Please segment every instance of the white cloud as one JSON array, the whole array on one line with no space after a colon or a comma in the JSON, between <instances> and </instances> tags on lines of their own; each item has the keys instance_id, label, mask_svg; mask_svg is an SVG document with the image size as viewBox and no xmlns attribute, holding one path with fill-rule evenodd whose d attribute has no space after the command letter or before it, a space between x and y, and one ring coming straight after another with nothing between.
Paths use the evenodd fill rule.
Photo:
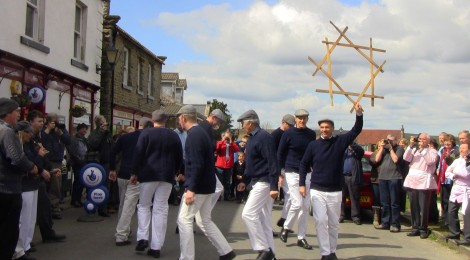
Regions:
<instances>
[{"instance_id":1,"label":"white cloud","mask_svg":"<svg viewBox=\"0 0 470 260\"><path fill-rule=\"evenodd\" d=\"M340 29L349 26L346 36L356 44L368 46L371 36L375 48L386 49L386 53L373 53L377 63L387 60L384 71L377 76L375 84L375 93L386 98L375 100L375 107L370 107L370 99L362 99L365 110L365 128L400 129L402 124L407 132L428 132L432 134L447 131L457 134L458 130L470 128L470 103L466 98L470 84L470 49L467 45L470 41L470 2L466 0L445 1L439 0L384 0L377 4L364 3L354 7L343 5L335 1L289 0L270 5L262 1L255 2L245 10L231 11L228 4L209 6L183 14L161 13L153 23L184 41L196 51L209 57L209 61L188 61L170 64L170 58L164 70L178 71L180 75L188 80L188 89L184 99L188 103L204 103L215 98L227 103L234 119L247 109L253 108L260 114L261 120L270 122L272 126L277 126L281 117L287 113L294 113L295 109L304 108L310 111L312 127L319 118L330 117L337 121L336 125L348 130L353 124L354 116L349 113L352 104L342 96L334 96L335 106L331 108L328 94L315 93L316 88L328 89L328 79L320 72L312 78L314 66L307 59L308 55L319 62L327 52L321 41L327 37L331 42L337 39L339 33L328 23L331 19ZM346 91L360 92L369 79L369 63L353 49L337 46L332 55L332 68L334 77Z\"/></svg>"}]
</instances>

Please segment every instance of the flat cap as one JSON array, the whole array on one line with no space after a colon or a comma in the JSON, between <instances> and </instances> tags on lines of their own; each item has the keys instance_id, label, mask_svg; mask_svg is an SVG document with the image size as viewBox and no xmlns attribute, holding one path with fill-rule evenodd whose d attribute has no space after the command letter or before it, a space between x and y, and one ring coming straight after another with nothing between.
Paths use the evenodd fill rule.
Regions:
<instances>
[{"instance_id":1,"label":"flat cap","mask_svg":"<svg viewBox=\"0 0 470 260\"><path fill-rule=\"evenodd\" d=\"M9 98L3 97L1 98L0 99L0 115L5 115L10 113L17 109L19 106L17 102Z\"/></svg>"},{"instance_id":2,"label":"flat cap","mask_svg":"<svg viewBox=\"0 0 470 260\"><path fill-rule=\"evenodd\" d=\"M296 110L294 114L296 117L305 116L309 116L309 112L307 110L303 109L299 109L297 110Z\"/></svg>"},{"instance_id":3,"label":"flat cap","mask_svg":"<svg viewBox=\"0 0 470 260\"><path fill-rule=\"evenodd\" d=\"M237 122L241 122L245 120L255 119L259 119L258 115L257 114L254 110L249 110L245 112L237 119Z\"/></svg>"},{"instance_id":4,"label":"flat cap","mask_svg":"<svg viewBox=\"0 0 470 260\"><path fill-rule=\"evenodd\" d=\"M294 116L290 114L287 114L283 116L282 121L283 121L285 122L291 126L295 125L295 118Z\"/></svg>"},{"instance_id":5,"label":"flat cap","mask_svg":"<svg viewBox=\"0 0 470 260\"><path fill-rule=\"evenodd\" d=\"M225 115L220 109L216 109L214 110L209 114L216 117L220 120L224 122L225 122Z\"/></svg>"},{"instance_id":6,"label":"flat cap","mask_svg":"<svg viewBox=\"0 0 470 260\"><path fill-rule=\"evenodd\" d=\"M85 123L81 123L77 125L77 131L83 128L84 128L88 129L88 125L85 124Z\"/></svg>"},{"instance_id":7,"label":"flat cap","mask_svg":"<svg viewBox=\"0 0 470 260\"><path fill-rule=\"evenodd\" d=\"M152 121L150 118L146 117L141 117L139 121L139 126L145 126L147 123Z\"/></svg>"},{"instance_id":8,"label":"flat cap","mask_svg":"<svg viewBox=\"0 0 470 260\"><path fill-rule=\"evenodd\" d=\"M158 109L159 110L155 110L152 114L152 120L156 122L166 121L168 118L168 116L164 110Z\"/></svg>"},{"instance_id":9,"label":"flat cap","mask_svg":"<svg viewBox=\"0 0 470 260\"><path fill-rule=\"evenodd\" d=\"M330 123L334 128L334 121L330 119L326 118L324 119L322 119L318 121L318 125L320 125L320 124L325 122Z\"/></svg>"},{"instance_id":10,"label":"flat cap","mask_svg":"<svg viewBox=\"0 0 470 260\"><path fill-rule=\"evenodd\" d=\"M177 113L177 117L178 116L182 114L196 114L197 111L196 110L194 106L190 105L186 105L182 107L181 107Z\"/></svg>"},{"instance_id":11,"label":"flat cap","mask_svg":"<svg viewBox=\"0 0 470 260\"><path fill-rule=\"evenodd\" d=\"M25 120L17 122L17 123L14 128L15 131L21 131L28 132L32 133L33 131L33 130L29 122Z\"/></svg>"}]
</instances>

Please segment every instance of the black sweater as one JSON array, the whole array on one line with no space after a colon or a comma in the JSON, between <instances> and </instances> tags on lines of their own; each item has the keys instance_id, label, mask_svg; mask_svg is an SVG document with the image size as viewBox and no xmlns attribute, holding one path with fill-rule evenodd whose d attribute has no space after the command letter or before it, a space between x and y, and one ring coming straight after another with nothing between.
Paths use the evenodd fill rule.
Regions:
<instances>
[{"instance_id":1,"label":"black sweater","mask_svg":"<svg viewBox=\"0 0 470 260\"><path fill-rule=\"evenodd\" d=\"M131 133L126 134L122 135L114 145L111 150L109 162L110 162L110 170L116 170L116 159L117 155L121 153L121 163L120 168L118 173L118 177L124 179L130 179L131 174L132 170L133 161L133 157L138 140L140 135L142 131L138 130Z\"/></svg>"},{"instance_id":2,"label":"black sweater","mask_svg":"<svg viewBox=\"0 0 470 260\"><path fill-rule=\"evenodd\" d=\"M301 161L299 175L300 173L299 186L305 186L306 176L309 171L311 166L313 166L313 171L311 177L311 188L316 190L329 192L342 190L342 180L343 158L345 150L361 132L363 124L363 116L356 116L356 120L355 124L351 130L345 134L326 139L321 138L312 142L309 144Z\"/></svg>"},{"instance_id":3,"label":"black sweater","mask_svg":"<svg viewBox=\"0 0 470 260\"><path fill-rule=\"evenodd\" d=\"M316 133L312 130L308 128L298 128L292 127L285 131L281 138L278 149L277 156L280 169L284 168L286 172L299 172L300 163L307 147L310 142L316 140Z\"/></svg>"}]
</instances>

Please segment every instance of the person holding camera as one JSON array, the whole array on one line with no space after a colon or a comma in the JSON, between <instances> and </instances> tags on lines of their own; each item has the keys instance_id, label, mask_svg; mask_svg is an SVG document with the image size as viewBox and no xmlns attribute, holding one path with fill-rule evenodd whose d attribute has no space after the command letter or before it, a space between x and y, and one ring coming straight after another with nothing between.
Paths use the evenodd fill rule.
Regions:
<instances>
[{"instance_id":1,"label":"person holding camera","mask_svg":"<svg viewBox=\"0 0 470 260\"><path fill-rule=\"evenodd\" d=\"M221 140L217 142L215 152L217 156L216 161L216 174L219 180L222 184L224 188L224 200L231 200L235 199L230 196L230 187L232 175L232 170L234 166L234 153L238 152L239 148L237 144L232 140L231 132L227 131L221 134Z\"/></svg>"},{"instance_id":2,"label":"person holding camera","mask_svg":"<svg viewBox=\"0 0 470 260\"><path fill-rule=\"evenodd\" d=\"M456 243L459 245L470 245L470 207L468 207L468 203L470 188L470 164L469 147L466 143L459 146L460 157L454 161L446 170L445 177L453 180L454 184L452 188L449 200L448 223L450 234L445 239L457 239ZM460 207L464 207L463 211L465 212L464 219L464 227L463 232L464 236L464 240L458 240L460 237L460 223L458 213Z\"/></svg>"},{"instance_id":3,"label":"person holding camera","mask_svg":"<svg viewBox=\"0 0 470 260\"><path fill-rule=\"evenodd\" d=\"M43 146L49 151L48 159L53 169L60 169L62 166L62 162L64 158L65 150L65 146L71 145L71 138L64 124L59 123L57 114L53 113L47 113L45 126L41 133ZM60 219L60 210L57 204L63 199L61 194L62 186L62 175L60 171L52 175L47 187L54 209L54 217Z\"/></svg>"},{"instance_id":4,"label":"person holding camera","mask_svg":"<svg viewBox=\"0 0 470 260\"><path fill-rule=\"evenodd\" d=\"M371 162L376 164L381 163L378 167L379 175L378 174L380 195L380 201L382 209L381 224L374 227L377 229L389 230L394 233L400 232L401 228L400 221L400 201L402 189L402 174L400 171L401 162L404 152L403 148L396 143L396 136L389 134L386 139L384 139L379 142L378 151L376 152L375 157L371 157Z\"/></svg>"}]
</instances>

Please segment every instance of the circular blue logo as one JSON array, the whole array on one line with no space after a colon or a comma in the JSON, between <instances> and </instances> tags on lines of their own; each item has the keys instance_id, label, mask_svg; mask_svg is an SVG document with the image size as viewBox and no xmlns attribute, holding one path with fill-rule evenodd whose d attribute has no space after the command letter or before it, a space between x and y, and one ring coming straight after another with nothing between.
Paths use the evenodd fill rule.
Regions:
<instances>
[{"instance_id":1,"label":"circular blue logo","mask_svg":"<svg viewBox=\"0 0 470 260\"><path fill-rule=\"evenodd\" d=\"M89 163L82 167L80 174L80 180L83 185L88 188L95 188L104 184L107 178L107 174L103 166L97 163Z\"/></svg>"},{"instance_id":2,"label":"circular blue logo","mask_svg":"<svg viewBox=\"0 0 470 260\"><path fill-rule=\"evenodd\" d=\"M34 104L38 104L43 102L45 99L46 95L46 91L43 87L39 86L33 86L28 90L28 94L31 98L31 102Z\"/></svg>"}]
</instances>

